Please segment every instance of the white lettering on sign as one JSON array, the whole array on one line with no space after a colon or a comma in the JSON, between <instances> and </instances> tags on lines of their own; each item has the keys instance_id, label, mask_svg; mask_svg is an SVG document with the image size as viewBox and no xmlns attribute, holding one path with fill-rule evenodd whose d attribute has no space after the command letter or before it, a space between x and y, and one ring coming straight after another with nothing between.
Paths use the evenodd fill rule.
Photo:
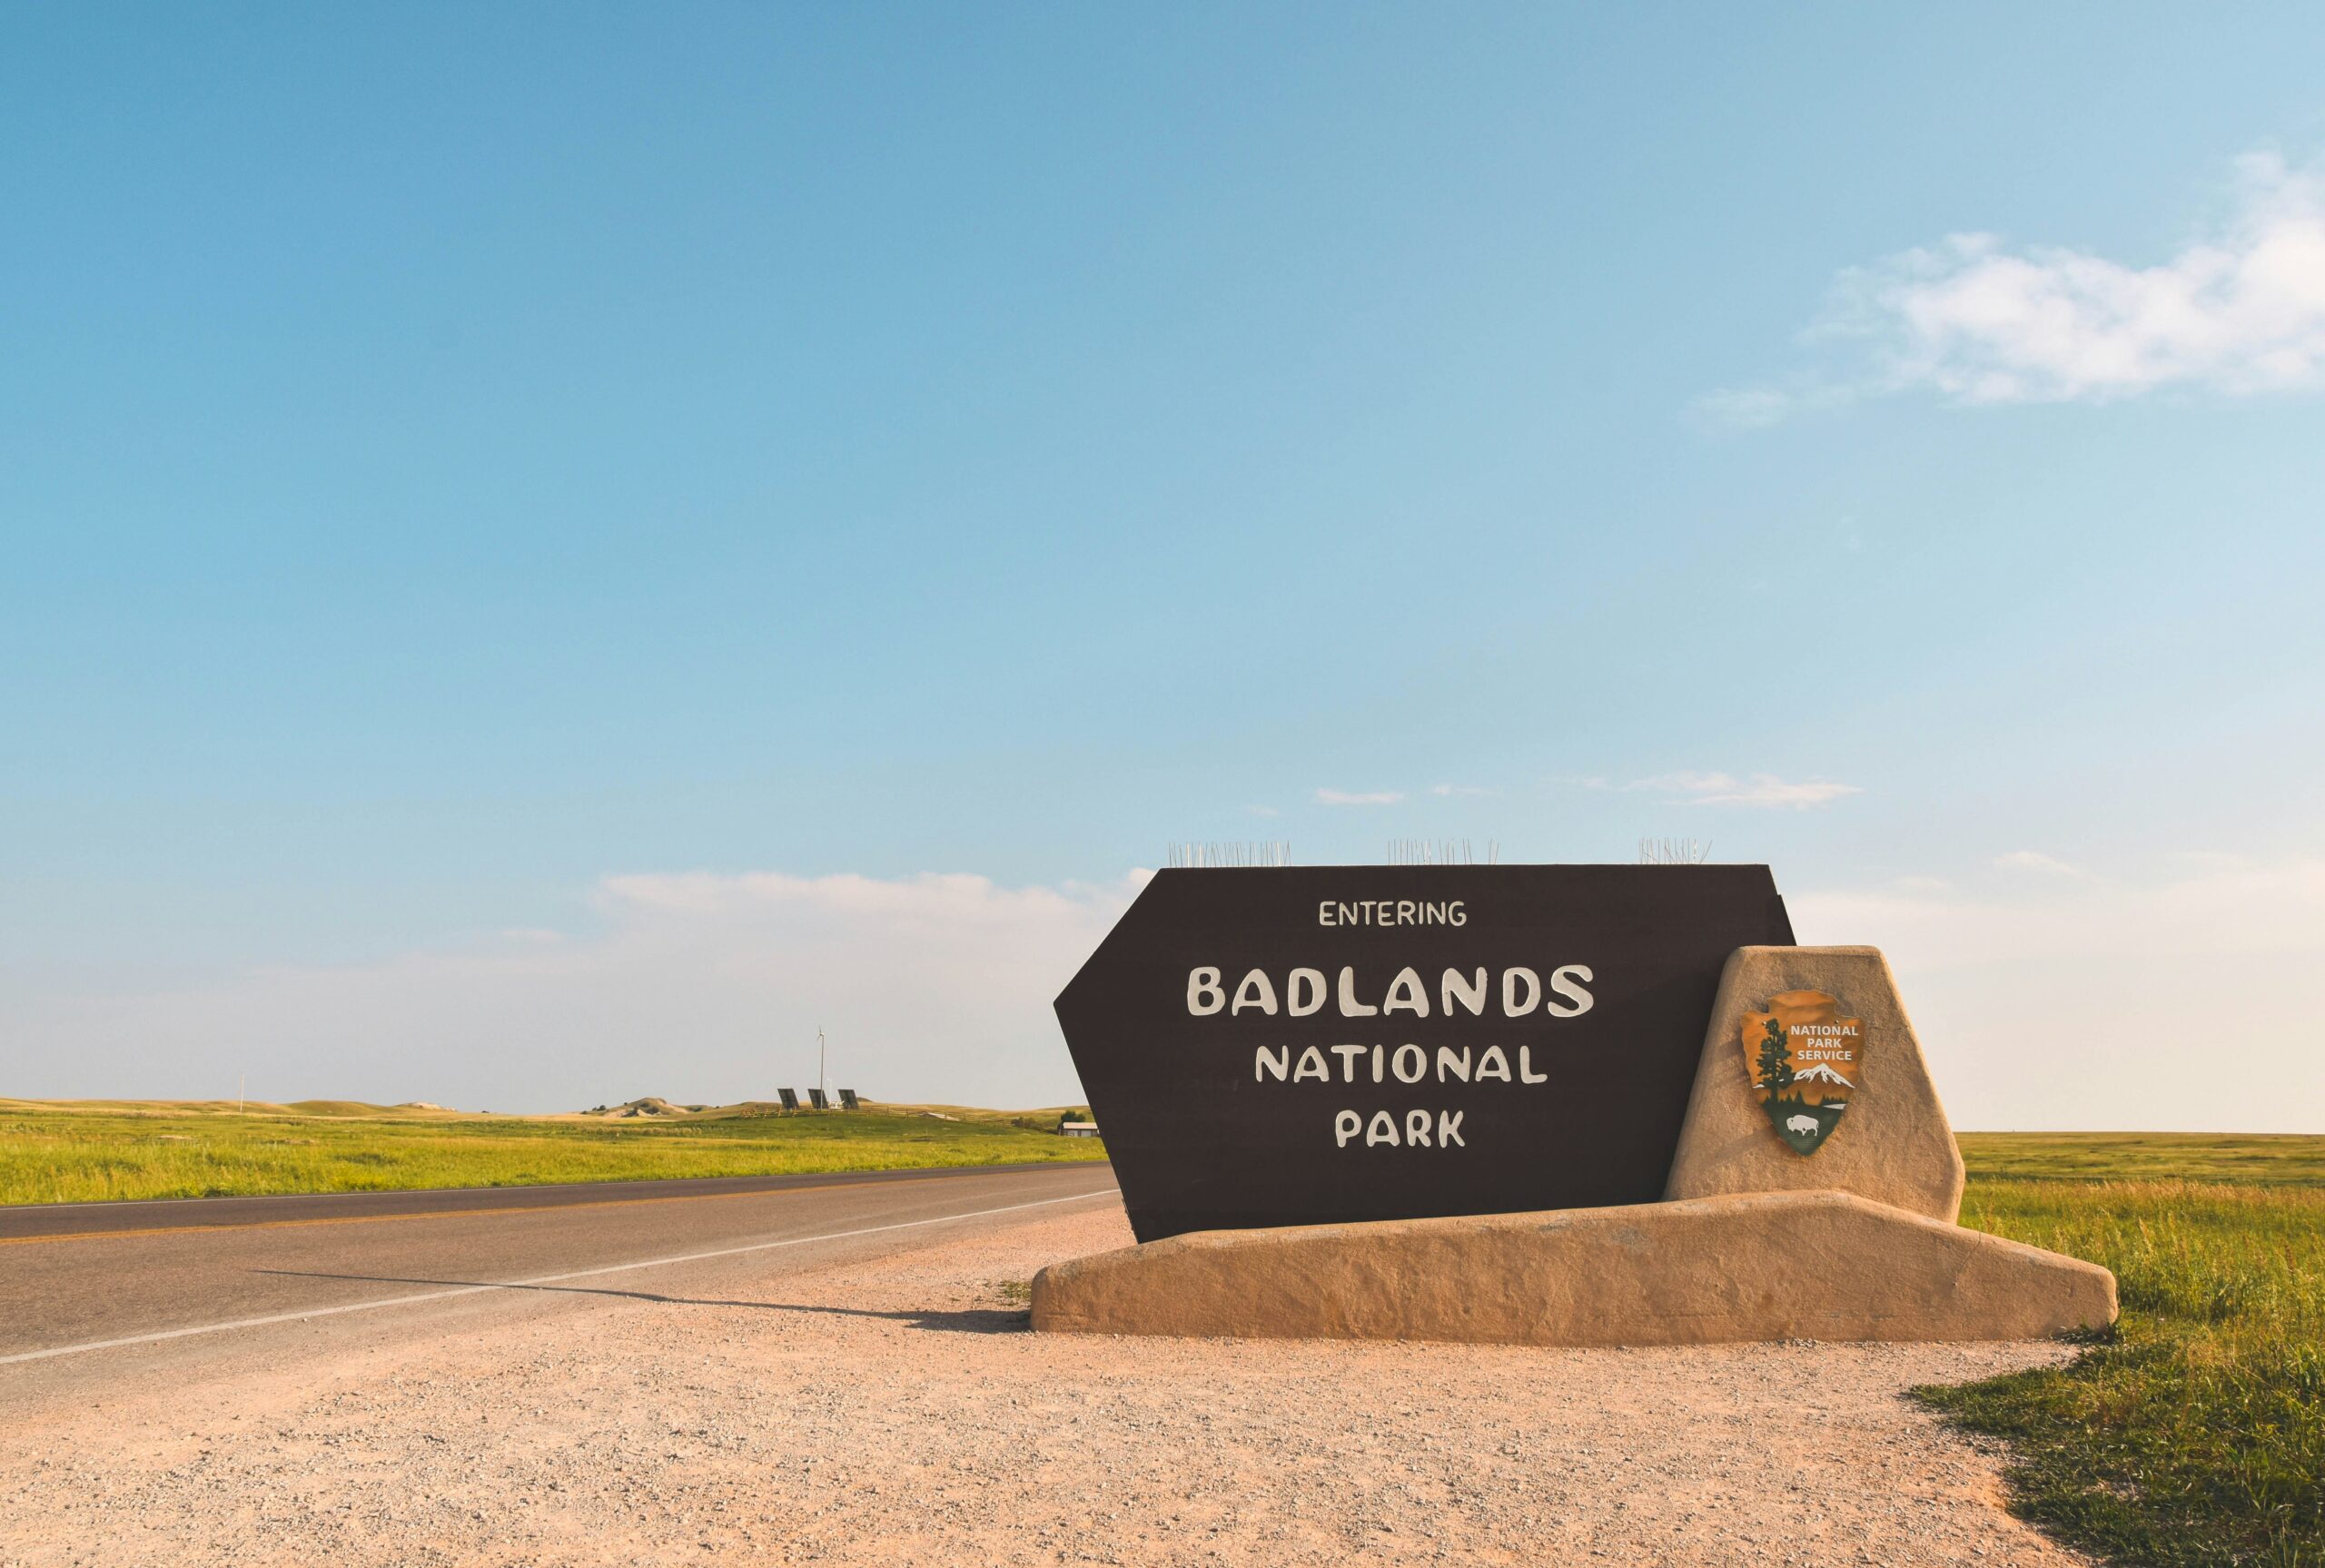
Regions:
<instances>
[{"instance_id":1,"label":"white lettering on sign","mask_svg":"<svg viewBox=\"0 0 2325 1568\"><path fill-rule=\"evenodd\" d=\"M1271 1017L1278 1011L1276 994L1272 984L1263 971L1254 969L1248 971L1237 990L1230 1009L1231 1016L1239 1015L1248 1007L1252 1007Z\"/></svg>"},{"instance_id":2,"label":"white lettering on sign","mask_svg":"<svg viewBox=\"0 0 2325 1568\"><path fill-rule=\"evenodd\" d=\"M1318 904L1318 924L1322 927L1354 926L1466 925L1468 917L1463 901L1432 902L1409 900L1370 900L1345 902L1326 900Z\"/></svg>"},{"instance_id":3,"label":"white lettering on sign","mask_svg":"<svg viewBox=\"0 0 2325 1568\"><path fill-rule=\"evenodd\" d=\"M1554 1001L1548 1004L1547 1011L1555 1017L1565 1018L1578 1017L1590 1010L1595 1000L1581 983L1595 979L1589 967L1578 965L1563 965L1554 971L1550 981L1550 991L1565 1002Z\"/></svg>"},{"instance_id":4,"label":"white lettering on sign","mask_svg":"<svg viewBox=\"0 0 2325 1568\"><path fill-rule=\"evenodd\" d=\"M1509 1059L1500 1045L1488 1046L1473 1066L1470 1048L1439 1047L1433 1062L1424 1047L1407 1041L1391 1048L1381 1044L1345 1043L1326 1048L1340 1060L1338 1081L1383 1083L1390 1075L1400 1083L1413 1084L1433 1077L1435 1082L1473 1082L1491 1080L1535 1085L1549 1081L1550 1074L1535 1070L1530 1046L1519 1046L1517 1074L1513 1080ZM1253 1051L1253 1081L1333 1081L1333 1075L1323 1049L1306 1046L1295 1062L1290 1046L1256 1045Z\"/></svg>"},{"instance_id":5,"label":"white lettering on sign","mask_svg":"<svg viewBox=\"0 0 2325 1568\"><path fill-rule=\"evenodd\" d=\"M1496 974L1487 967L1440 969L1433 987L1418 965L1384 969L1293 967L1277 976L1258 966L1245 969L1231 989L1223 965L1196 965L1187 972L1186 1001L1191 1018L1308 1018L1331 1008L1342 1019L1374 1021L1372 1028L1425 1031L1428 1020L1484 1019L1498 1002L1499 1019L1521 1021L1512 1031L1531 1037L1457 1046L1393 1039L1298 1046L1280 1041L1252 1045L1253 1084L1423 1085L1508 1085L1515 1091L1548 1084L1551 1062L1536 1063L1542 1027L1591 1011L1596 976L1589 964L1568 962L1547 966L1509 965ZM1469 1147L1461 1129L1465 1112L1419 1107L1335 1110L1332 1132L1338 1148L1445 1150ZM1328 906L1322 923L1417 923L1432 905L1375 903ZM1796 1049L1804 1059L1818 1046L1806 1039ZM1341 920L1339 908L1370 912Z\"/></svg>"},{"instance_id":6,"label":"white lettering on sign","mask_svg":"<svg viewBox=\"0 0 2325 1568\"><path fill-rule=\"evenodd\" d=\"M1448 968L1443 972L1440 984L1441 1010L1448 1018L1452 1017L1457 1001L1473 1016L1483 1016L1489 986L1487 970L1482 967L1476 970L1473 981L1458 969Z\"/></svg>"},{"instance_id":7,"label":"white lettering on sign","mask_svg":"<svg viewBox=\"0 0 2325 1568\"><path fill-rule=\"evenodd\" d=\"M1468 1148L1461 1128L1465 1111L1434 1111L1417 1107L1405 1111L1401 1126L1393 1112L1384 1109L1376 1111L1369 1120L1356 1109L1343 1109L1334 1112L1333 1131L1337 1148L1347 1148L1361 1132L1364 1147Z\"/></svg>"},{"instance_id":8,"label":"white lettering on sign","mask_svg":"<svg viewBox=\"0 0 2325 1568\"><path fill-rule=\"evenodd\" d=\"M1392 981L1381 1010L1385 1013L1404 1011L1427 1018L1430 1011L1427 991L1414 968L1401 969Z\"/></svg>"},{"instance_id":9,"label":"white lettering on sign","mask_svg":"<svg viewBox=\"0 0 2325 1568\"><path fill-rule=\"evenodd\" d=\"M1267 971L1254 968L1244 972L1230 1001L1220 966L1204 965L1188 971L1187 1004L1190 1016L1209 1017L1228 1010L1232 1017L1249 1010L1274 1017L1281 996L1284 1011L1294 1018L1314 1015L1333 1001L1341 1016L1355 1018L1402 1012L1424 1018L1432 1016L1429 988L1415 967L1400 968L1383 989L1372 991L1354 966L1341 966L1330 990L1323 971L1302 966L1289 970L1281 991ZM1558 1019L1579 1018L1596 1004L1588 986L1595 973L1587 964L1555 966L1548 980L1547 1001L1542 976L1533 968L1515 965L1503 971L1499 986L1503 1016L1517 1019L1540 1012ZM1491 982L1489 971L1446 968L1439 980L1440 1011L1445 1017L1484 1015Z\"/></svg>"}]
</instances>

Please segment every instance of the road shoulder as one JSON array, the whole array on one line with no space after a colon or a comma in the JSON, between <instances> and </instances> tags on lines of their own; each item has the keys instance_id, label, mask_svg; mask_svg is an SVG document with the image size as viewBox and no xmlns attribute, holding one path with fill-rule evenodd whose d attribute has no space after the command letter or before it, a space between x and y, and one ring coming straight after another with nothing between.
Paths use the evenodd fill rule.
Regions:
<instances>
[{"instance_id":1,"label":"road shoulder","mask_svg":"<svg viewBox=\"0 0 2325 1568\"><path fill-rule=\"evenodd\" d=\"M1805 1553L1819 1561L2077 1563L2001 1511L1998 1456L1946 1430L1901 1395L1915 1383L1960 1381L2058 1357L2056 1346L1746 1346L1677 1351L1557 1352L1444 1346L1060 1339L1024 1332L1022 1283L1044 1262L1128 1240L1119 1209L1109 1208L1000 1226L877 1257L784 1271L743 1261L545 1315L490 1320L348 1353L322 1371L310 1365L143 1393L22 1420L0 1461L0 1562L397 1563L416 1560L595 1563L726 1560L1281 1563L1612 1560L1737 1563Z\"/></svg>"}]
</instances>

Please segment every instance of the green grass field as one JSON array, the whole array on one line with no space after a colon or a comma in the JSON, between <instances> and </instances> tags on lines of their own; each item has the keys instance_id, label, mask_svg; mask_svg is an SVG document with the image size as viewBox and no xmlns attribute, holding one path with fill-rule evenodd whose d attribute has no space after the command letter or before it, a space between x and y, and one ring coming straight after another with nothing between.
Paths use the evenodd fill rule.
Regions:
<instances>
[{"instance_id":1,"label":"green grass field","mask_svg":"<svg viewBox=\"0 0 2325 1568\"><path fill-rule=\"evenodd\" d=\"M2325 1138L1989 1134L1962 1138L1971 1177L1963 1223L2104 1264L2119 1277L2122 1318L2065 1367L1919 1394L1965 1428L2009 1440L2014 1507L2057 1535L2117 1563L2177 1568L2231 1563L2290 1568L2325 1564Z\"/></svg>"},{"instance_id":2,"label":"green grass field","mask_svg":"<svg viewBox=\"0 0 2325 1568\"><path fill-rule=\"evenodd\" d=\"M1973 1181L2187 1182L2267 1188L2325 1186L2325 1137L2155 1133L1964 1133L1958 1138Z\"/></svg>"},{"instance_id":3,"label":"green grass field","mask_svg":"<svg viewBox=\"0 0 2325 1568\"><path fill-rule=\"evenodd\" d=\"M874 1107L856 1112L786 1115L748 1109L669 1119L482 1117L316 1101L236 1113L232 1106L0 1103L0 1204L257 1194L500 1186L639 1178L839 1171L1103 1159L1100 1142L1054 1136L1056 1112L1016 1114L948 1109L955 1119L933 1119L909 1109Z\"/></svg>"}]
</instances>

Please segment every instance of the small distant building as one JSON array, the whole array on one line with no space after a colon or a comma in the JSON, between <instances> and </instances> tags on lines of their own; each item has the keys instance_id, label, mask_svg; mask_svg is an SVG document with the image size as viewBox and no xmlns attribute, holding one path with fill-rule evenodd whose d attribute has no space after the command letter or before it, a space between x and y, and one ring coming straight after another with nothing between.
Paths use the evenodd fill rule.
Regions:
<instances>
[{"instance_id":1,"label":"small distant building","mask_svg":"<svg viewBox=\"0 0 2325 1568\"><path fill-rule=\"evenodd\" d=\"M1098 1136L1098 1129L1094 1119L1080 1119L1070 1117L1061 1117L1057 1130L1060 1136L1071 1138L1094 1138Z\"/></svg>"}]
</instances>

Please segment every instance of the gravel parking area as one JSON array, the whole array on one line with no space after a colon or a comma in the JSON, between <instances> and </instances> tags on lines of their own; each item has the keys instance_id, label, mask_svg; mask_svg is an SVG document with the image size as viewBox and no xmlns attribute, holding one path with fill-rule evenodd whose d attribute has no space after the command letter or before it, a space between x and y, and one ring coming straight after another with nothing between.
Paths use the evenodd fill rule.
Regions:
<instances>
[{"instance_id":1,"label":"gravel parking area","mask_svg":"<svg viewBox=\"0 0 2325 1568\"><path fill-rule=\"evenodd\" d=\"M1044 1262L1129 1241L1119 1208L1054 1217L821 1270L737 1269L695 1295L642 1275L608 1292L565 1291L528 1317L407 1338L374 1352L37 1415L0 1435L0 1562L10 1564L888 1563L2079 1563L2001 1511L1997 1455L1945 1431L1900 1395L1914 1383L1967 1380L2063 1356L2057 1346L1777 1346L1573 1352L1438 1346L1124 1340L1035 1336L1025 1329L1022 1284Z\"/></svg>"}]
</instances>

